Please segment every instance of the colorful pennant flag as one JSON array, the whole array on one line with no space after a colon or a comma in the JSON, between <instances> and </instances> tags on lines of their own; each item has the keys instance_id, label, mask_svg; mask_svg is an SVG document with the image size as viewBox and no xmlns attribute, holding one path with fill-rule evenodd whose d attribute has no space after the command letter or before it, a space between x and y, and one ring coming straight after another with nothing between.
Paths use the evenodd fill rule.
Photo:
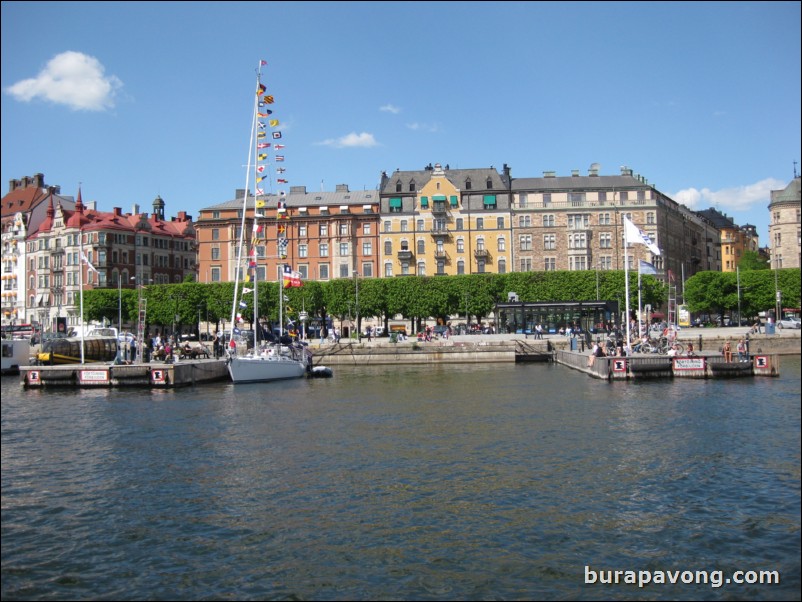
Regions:
<instances>
[{"instance_id":1,"label":"colorful pennant flag","mask_svg":"<svg viewBox=\"0 0 802 602\"><path fill-rule=\"evenodd\" d=\"M285 264L284 267L284 288L297 287L302 286L301 275L299 272L293 270L289 265Z\"/></svg>"},{"instance_id":2,"label":"colorful pennant flag","mask_svg":"<svg viewBox=\"0 0 802 602\"><path fill-rule=\"evenodd\" d=\"M263 149L268 148L272 145L269 143L260 143L258 144L257 145L257 149Z\"/></svg>"}]
</instances>

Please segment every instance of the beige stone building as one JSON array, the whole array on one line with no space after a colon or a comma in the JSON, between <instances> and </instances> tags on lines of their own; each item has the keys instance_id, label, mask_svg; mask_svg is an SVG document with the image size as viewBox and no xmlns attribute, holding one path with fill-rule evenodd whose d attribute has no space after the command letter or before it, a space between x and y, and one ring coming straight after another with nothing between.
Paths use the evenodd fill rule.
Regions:
<instances>
[{"instance_id":1,"label":"beige stone building","mask_svg":"<svg viewBox=\"0 0 802 602\"><path fill-rule=\"evenodd\" d=\"M801 235L800 216L801 209L800 176L795 176L786 188L782 190L771 191L771 199L768 207L770 214L769 234L771 253L771 268L799 268L802 264L800 257L800 239Z\"/></svg>"},{"instance_id":2,"label":"beige stone building","mask_svg":"<svg viewBox=\"0 0 802 602\"><path fill-rule=\"evenodd\" d=\"M574 170L571 176L558 176L553 172L545 172L541 178L513 178L512 183L512 222L513 232L512 259L515 271L590 270L624 270L624 240L623 217L627 217L658 246L661 255L653 255L645 245L631 244L627 251L629 269L636 270L641 259L651 263L664 280L678 283L699 271L721 269L719 232L713 224L661 193L643 178L622 166L620 175L601 176L595 163L585 176Z\"/></svg>"}]
</instances>

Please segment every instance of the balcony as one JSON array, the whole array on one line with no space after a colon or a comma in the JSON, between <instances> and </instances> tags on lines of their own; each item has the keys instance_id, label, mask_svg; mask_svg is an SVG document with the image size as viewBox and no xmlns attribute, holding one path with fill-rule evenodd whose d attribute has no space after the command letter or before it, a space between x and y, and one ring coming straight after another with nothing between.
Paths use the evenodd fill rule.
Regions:
<instances>
[{"instance_id":1,"label":"balcony","mask_svg":"<svg viewBox=\"0 0 802 602\"><path fill-rule=\"evenodd\" d=\"M437 237L447 237L452 236L447 226L442 226L438 225L433 227L430 232L432 236Z\"/></svg>"},{"instance_id":2,"label":"balcony","mask_svg":"<svg viewBox=\"0 0 802 602\"><path fill-rule=\"evenodd\" d=\"M480 249L475 249L474 252L474 257L479 258L487 258L491 255L490 254L489 250L482 248Z\"/></svg>"},{"instance_id":3,"label":"balcony","mask_svg":"<svg viewBox=\"0 0 802 602\"><path fill-rule=\"evenodd\" d=\"M406 260L412 260L414 256L411 250L407 249L402 249L397 252L397 255L398 259L403 261Z\"/></svg>"},{"instance_id":4,"label":"balcony","mask_svg":"<svg viewBox=\"0 0 802 602\"><path fill-rule=\"evenodd\" d=\"M448 215L448 206L447 202L443 201L433 201L431 210L434 215Z\"/></svg>"},{"instance_id":5,"label":"balcony","mask_svg":"<svg viewBox=\"0 0 802 602\"><path fill-rule=\"evenodd\" d=\"M448 260L449 258L448 253L444 250L435 250L434 253L434 257L437 259Z\"/></svg>"}]
</instances>

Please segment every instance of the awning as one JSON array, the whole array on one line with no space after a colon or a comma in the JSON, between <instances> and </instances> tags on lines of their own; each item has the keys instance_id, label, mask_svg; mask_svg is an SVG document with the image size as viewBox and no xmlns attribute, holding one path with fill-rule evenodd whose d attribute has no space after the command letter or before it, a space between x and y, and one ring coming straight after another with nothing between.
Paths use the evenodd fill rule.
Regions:
<instances>
[{"instance_id":1,"label":"awning","mask_svg":"<svg viewBox=\"0 0 802 602\"><path fill-rule=\"evenodd\" d=\"M433 201L446 201L447 199L445 195L433 195L432 198Z\"/></svg>"},{"instance_id":2,"label":"awning","mask_svg":"<svg viewBox=\"0 0 802 602\"><path fill-rule=\"evenodd\" d=\"M400 208L402 205L402 199L397 197L395 198L390 198L389 202L389 206L392 207L396 207Z\"/></svg>"}]
</instances>

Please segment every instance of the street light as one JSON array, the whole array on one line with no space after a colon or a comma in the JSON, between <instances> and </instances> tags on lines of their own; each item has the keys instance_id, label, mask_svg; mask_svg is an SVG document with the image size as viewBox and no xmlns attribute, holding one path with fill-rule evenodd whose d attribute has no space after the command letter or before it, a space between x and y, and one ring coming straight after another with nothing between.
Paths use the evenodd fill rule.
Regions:
<instances>
[{"instance_id":1,"label":"street light","mask_svg":"<svg viewBox=\"0 0 802 602\"><path fill-rule=\"evenodd\" d=\"M355 280L355 309L356 317L357 343L361 342L360 341L359 310L359 275L355 269L353 272L353 276Z\"/></svg>"}]
</instances>

